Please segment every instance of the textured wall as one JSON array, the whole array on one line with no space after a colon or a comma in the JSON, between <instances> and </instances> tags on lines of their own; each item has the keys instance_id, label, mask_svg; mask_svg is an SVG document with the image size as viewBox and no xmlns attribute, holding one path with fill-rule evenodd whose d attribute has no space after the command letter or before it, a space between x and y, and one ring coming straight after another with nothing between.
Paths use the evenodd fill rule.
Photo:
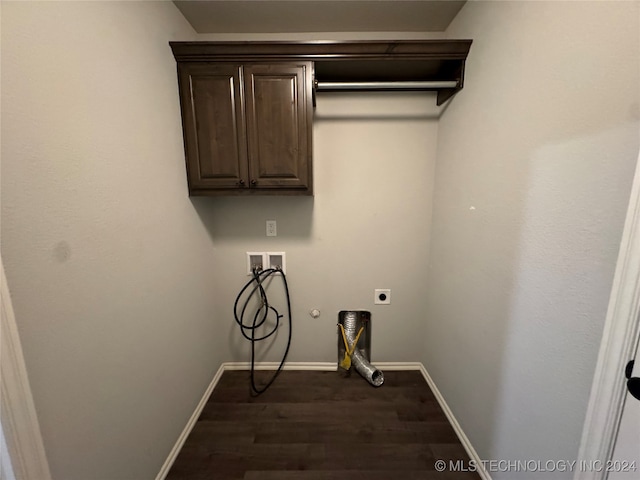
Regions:
<instances>
[{"instance_id":1,"label":"textured wall","mask_svg":"<svg viewBox=\"0 0 640 480\"><path fill-rule=\"evenodd\" d=\"M483 459L575 459L591 385L639 143L639 2L468 2L447 32L448 36L475 39L468 60L465 90L451 102L440 121L437 158L424 347L424 363ZM571 478L571 473L522 474L494 472L494 479L536 478Z\"/></svg>"},{"instance_id":2,"label":"textured wall","mask_svg":"<svg viewBox=\"0 0 640 480\"><path fill-rule=\"evenodd\" d=\"M2 250L47 451L54 478L146 478L154 476L221 361L248 361L248 350L233 323L231 309L235 295L245 280L245 250L286 250L295 322L291 361L335 361L337 311L346 308L369 308L374 314L373 356L378 360L416 360L422 347L421 301L424 291L437 127L435 98L428 94L322 94L318 100L314 130L315 198L187 198L175 69L167 40L195 37L171 3L4 3L2 22ZM393 288L393 305L373 308L373 288ZM280 333L277 344L261 354L263 360L278 360L285 335ZM264 237L264 220L277 219L279 237ZM319 308L323 315L316 321L307 316L309 308Z\"/></svg>"},{"instance_id":3,"label":"textured wall","mask_svg":"<svg viewBox=\"0 0 640 480\"><path fill-rule=\"evenodd\" d=\"M175 69L167 40L195 38L193 32L170 2L2 3L2 252L49 459L56 479L154 477L221 360L246 361L249 353L232 320L231 305L244 280L246 250L286 250L295 324L291 361L334 361L336 312L344 308L371 308L374 322L373 357L379 361L423 360L483 458L515 459L575 457L593 372L638 143L638 3L469 2L448 32L451 37L474 38L465 90L452 101L438 124L433 96L421 94L320 94L314 128L315 198L187 198ZM372 306L372 292L377 286L393 289L392 306ZM264 220L277 219L279 237L264 237ZM277 360L284 336L262 355L260 359ZM313 321L306 312L319 307L323 316Z\"/></svg>"},{"instance_id":4,"label":"textured wall","mask_svg":"<svg viewBox=\"0 0 640 480\"><path fill-rule=\"evenodd\" d=\"M192 38L194 33L171 2L2 2L2 252L44 440L54 479L153 479L222 360L219 337L211 316L214 307L210 290L214 276L211 240L187 196L175 64L167 41Z\"/></svg>"},{"instance_id":5,"label":"textured wall","mask_svg":"<svg viewBox=\"0 0 640 480\"><path fill-rule=\"evenodd\" d=\"M246 279L245 251L286 251L294 317L294 338L289 359L293 361L336 361L336 314L343 309L365 308L373 312L373 332L372 355L376 361L415 361L420 357L423 333L423 298L425 291L431 201L437 130L437 113L434 94L414 93L372 94L358 93L318 94L314 123L314 197L268 198L194 198L193 202L214 240L218 285L214 294L217 315L229 341L229 360L248 361L248 345L240 336L232 317L233 300ZM373 306L373 288L392 288L392 305ZM285 338L284 329L277 342L260 359L273 361L279 360ZM278 237L265 237L265 222L268 218L278 221ZM307 314L314 307L322 311L321 317L315 320ZM279 284L273 282L273 299L278 299Z\"/></svg>"}]
</instances>

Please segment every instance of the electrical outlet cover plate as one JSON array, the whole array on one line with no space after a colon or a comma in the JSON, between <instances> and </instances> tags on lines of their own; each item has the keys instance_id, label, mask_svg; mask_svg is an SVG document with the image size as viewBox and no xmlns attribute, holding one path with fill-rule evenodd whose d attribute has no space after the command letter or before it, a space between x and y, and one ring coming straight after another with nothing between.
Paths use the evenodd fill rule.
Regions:
<instances>
[{"instance_id":1,"label":"electrical outlet cover plate","mask_svg":"<svg viewBox=\"0 0 640 480\"><path fill-rule=\"evenodd\" d=\"M273 237L277 236L277 224L276 220L267 220L266 223L266 236L270 237L271 236Z\"/></svg>"},{"instance_id":2,"label":"electrical outlet cover plate","mask_svg":"<svg viewBox=\"0 0 640 480\"><path fill-rule=\"evenodd\" d=\"M374 289L374 304L379 305L386 305L391 304L391 289Z\"/></svg>"}]
</instances>

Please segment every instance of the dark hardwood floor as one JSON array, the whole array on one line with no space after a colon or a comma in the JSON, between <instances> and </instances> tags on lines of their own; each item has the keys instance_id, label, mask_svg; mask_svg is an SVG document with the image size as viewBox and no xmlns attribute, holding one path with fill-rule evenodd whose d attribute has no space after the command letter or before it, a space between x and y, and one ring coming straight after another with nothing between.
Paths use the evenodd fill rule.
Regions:
<instances>
[{"instance_id":1,"label":"dark hardwood floor","mask_svg":"<svg viewBox=\"0 0 640 480\"><path fill-rule=\"evenodd\" d=\"M268 392L253 398L249 393L249 373L245 371L227 371L222 376L166 479L250 480L392 480L397 477L408 480L479 480L479 475L469 472L435 471L435 460L464 460L466 466L469 458L421 374L417 371L387 371L383 387L374 388L356 373L346 379L336 372L300 371L283 371ZM257 372L256 377L264 379L273 372Z\"/></svg>"}]
</instances>

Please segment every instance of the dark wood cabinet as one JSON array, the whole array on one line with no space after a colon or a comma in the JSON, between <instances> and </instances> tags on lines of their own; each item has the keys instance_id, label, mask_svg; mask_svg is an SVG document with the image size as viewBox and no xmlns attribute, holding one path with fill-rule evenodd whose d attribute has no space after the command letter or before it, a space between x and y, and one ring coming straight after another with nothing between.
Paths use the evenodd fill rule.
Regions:
<instances>
[{"instance_id":1,"label":"dark wood cabinet","mask_svg":"<svg viewBox=\"0 0 640 480\"><path fill-rule=\"evenodd\" d=\"M169 42L177 61L189 190L195 195L312 194L312 118L316 90L428 90L437 92L437 106L446 102L463 89L465 62L473 40L448 40L277 42Z\"/></svg>"},{"instance_id":2,"label":"dark wood cabinet","mask_svg":"<svg viewBox=\"0 0 640 480\"><path fill-rule=\"evenodd\" d=\"M305 88L305 80L312 65L267 65L257 64L245 66L244 79L246 99L246 119L248 136L250 177L258 188L278 188L311 190L311 117L307 114L312 112L310 82L309 89Z\"/></svg>"},{"instance_id":3,"label":"dark wood cabinet","mask_svg":"<svg viewBox=\"0 0 640 480\"><path fill-rule=\"evenodd\" d=\"M191 195L248 194L312 194L311 140L313 63L309 62L262 63L182 62L178 66L182 114L189 189Z\"/></svg>"},{"instance_id":4,"label":"dark wood cabinet","mask_svg":"<svg viewBox=\"0 0 640 480\"><path fill-rule=\"evenodd\" d=\"M183 116L183 125L189 187L191 193L211 189L234 189L247 182L248 176L247 154L244 112L241 96L241 66L232 64L182 64L179 75Z\"/></svg>"}]
</instances>

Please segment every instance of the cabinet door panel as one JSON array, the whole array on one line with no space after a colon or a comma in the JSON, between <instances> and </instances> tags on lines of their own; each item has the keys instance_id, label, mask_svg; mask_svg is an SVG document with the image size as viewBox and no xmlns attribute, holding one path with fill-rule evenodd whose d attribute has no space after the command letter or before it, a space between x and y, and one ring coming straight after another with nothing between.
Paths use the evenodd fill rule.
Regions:
<instances>
[{"instance_id":1,"label":"cabinet door panel","mask_svg":"<svg viewBox=\"0 0 640 480\"><path fill-rule=\"evenodd\" d=\"M249 166L249 175L253 188L264 189L284 188L311 191L311 85L312 67L310 63L294 64L258 64L244 66Z\"/></svg>"},{"instance_id":2,"label":"cabinet door panel","mask_svg":"<svg viewBox=\"0 0 640 480\"><path fill-rule=\"evenodd\" d=\"M238 188L248 184L248 171L246 157L246 140L241 92L241 71L239 65L223 64L186 64L181 66L180 81L188 177L190 190Z\"/></svg>"}]
</instances>

